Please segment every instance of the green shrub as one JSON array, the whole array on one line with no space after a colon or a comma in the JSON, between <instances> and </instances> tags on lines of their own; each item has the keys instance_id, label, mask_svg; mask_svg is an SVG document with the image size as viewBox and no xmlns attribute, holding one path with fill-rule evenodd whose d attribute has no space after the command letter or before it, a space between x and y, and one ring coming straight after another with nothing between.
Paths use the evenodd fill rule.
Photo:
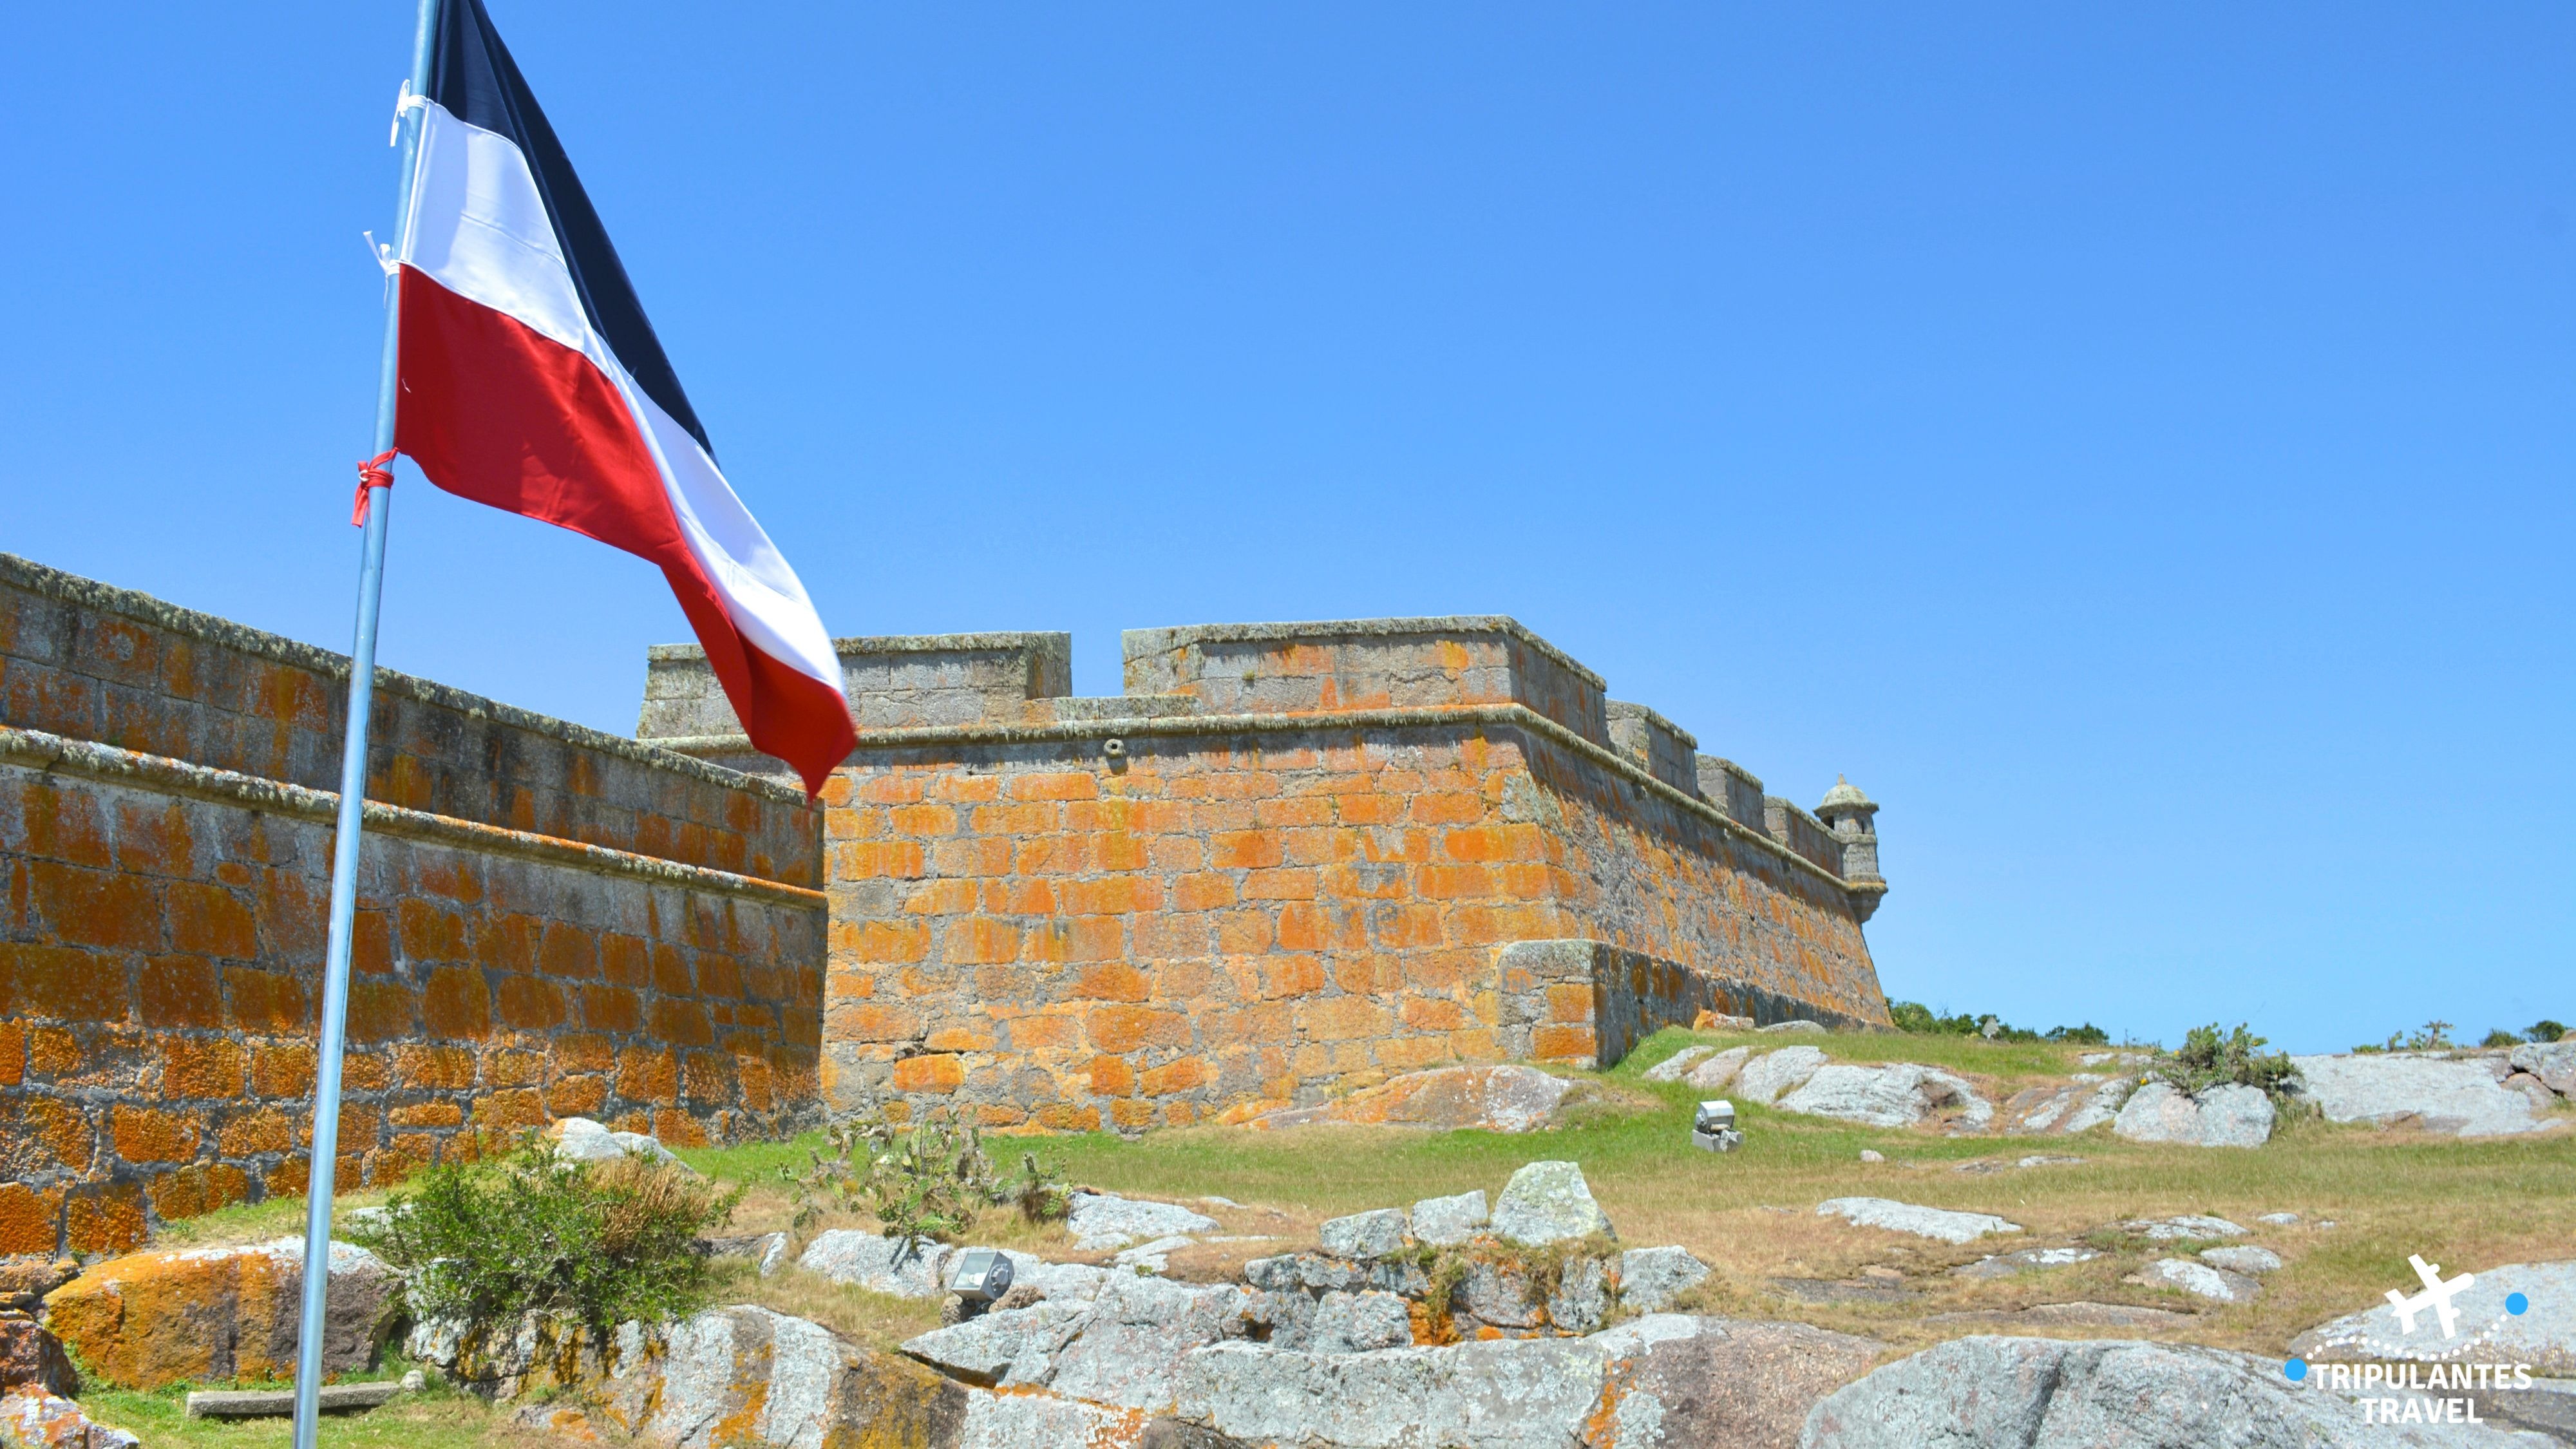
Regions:
<instances>
[{"instance_id":1,"label":"green shrub","mask_svg":"<svg viewBox=\"0 0 2576 1449\"><path fill-rule=\"evenodd\" d=\"M2260 1088L2277 1101L2285 1101L2299 1084L2298 1073L2286 1054L2260 1052L2267 1040L2253 1035L2244 1023L2224 1035L2215 1023L2190 1029L2182 1047L2174 1052L2160 1053L2150 1070L2182 1092L2195 1095L2218 1085L2235 1084Z\"/></svg>"},{"instance_id":2,"label":"green shrub","mask_svg":"<svg viewBox=\"0 0 2576 1449\"><path fill-rule=\"evenodd\" d=\"M535 1309L605 1330L628 1318L659 1323L702 1307L710 1270L695 1242L705 1231L728 1220L743 1190L726 1191L682 1167L638 1156L603 1164L566 1161L532 1138L503 1159L431 1168L409 1190L391 1195L384 1227L368 1235L371 1247L400 1269L413 1270L412 1307L425 1315L479 1322L506 1320Z\"/></svg>"},{"instance_id":3,"label":"green shrub","mask_svg":"<svg viewBox=\"0 0 2576 1449\"><path fill-rule=\"evenodd\" d=\"M783 1166L779 1171L796 1199L795 1229L805 1231L828 1208L871 1213L889 1237L950 1240L969 1231L982 1208L1003 1204L1015 1205L1031 1223L1060 1219L1069 1213L1071 1198L1059 1175L1041 1166L1034 1153L1024 1153L1019 1171L999 1175L982 1147L979 1127L952 1109L930 1113L907 1130L877 1112L827 1129L830 1155L810 1151L811 1167L802 1173Z\"/></svg>"},{"instance_id":4,"label":"green shrub","mask_svg":"<svg viewBox=\"0 0 2576 1449\"><path fill-rule=\"evenodd\" d=\"M2499 1028L2490 1031L2482 1040L2480 1046L2487 1048L2510 1047L2521 1044L2525 1038L2510 1030Z\"/></svg>"},{"instance_id":5,"label":"green shrub","mask_svg":"<svg viewBox=\"0 0 2576 1449\"><path fill-rule=\"evenodd\" d=\"M2568 1029L2561 1023L2555 1020L2543 1019L2526 1030L2525 1039L2534 1043L2544 1044L2557 1042L2566 1036Z\"/></svg>"},{"instance_id":6,"label":"green shrub","mask_svg":"<svg viewBox=\"0 0 2576 1449\"><path fill-rule=\"evenodd\" d=\"M2075 1044L2108 1045L2109 1033L2088 1023L2078 1027L2057 1026L2044 1034L2003 1023L1998 1016L1964 1014L1944 1017L1916 1002L1894 1001L1889 1003L1891 1023L1897 1030L1911 1034L1977 1036L2008 1042L2048 1041Z\"/></svg>"}]
</instances>

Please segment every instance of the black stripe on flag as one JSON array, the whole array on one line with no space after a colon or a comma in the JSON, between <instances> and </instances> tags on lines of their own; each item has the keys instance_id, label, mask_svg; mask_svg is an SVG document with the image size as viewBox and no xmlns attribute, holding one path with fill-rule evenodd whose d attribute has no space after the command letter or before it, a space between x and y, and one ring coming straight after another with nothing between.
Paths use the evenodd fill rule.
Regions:
<instances>
[{"instance_id":1,"label":"black stripe on flag","mask_svg":"<svg viewBox=\"0 0 2576 1449\"><path fill-rule=\"evenodd\" d=\"M440 0L432 47L427 96L461 120L513 140L530 167L589 321L645 393L713 455L713 451L599 218L555 134L479 0Z\"/></svg>"}]
</instances>

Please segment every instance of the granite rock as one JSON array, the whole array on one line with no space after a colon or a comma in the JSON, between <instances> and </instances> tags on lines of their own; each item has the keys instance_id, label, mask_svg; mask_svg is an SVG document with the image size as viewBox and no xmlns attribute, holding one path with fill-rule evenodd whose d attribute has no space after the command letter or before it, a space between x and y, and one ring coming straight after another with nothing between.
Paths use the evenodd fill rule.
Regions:
<instances>
[{"instance_id":1,"label":"granite rock","mask_svg":"<svg viewBox=\"0 0 2576 1449\"><path fill-rule=\"evenodd\" d=\"M1825 1051L1817 1047L1802 1045L1780 1049L1748 1060L1737 1074L1734 1090L1740 1098L1769 1106L1782 1094L1802 1084L1828 1061Z\"/></svg>"},{"instance_id":2,"label":"granite rock","mask_svg":"<svg viewBox=\"0 0 2576 1449\"><path fill-rule=\"evenodd\" d=\"M1103 1283L1077 1336L1057 1354L1048 1386L1059 1395L1146 1412L1168 1409L1176 1393L1182 1359L1190 1350L1243 1336L1252 1297L1240 1287L1185 1285L1158 1278L1114 1275Z\"/></svg>"},{"instance_id":3,"label":"granite rock","mask_svg":"<svg viewBox=\"0 0 2576 1449\"><path fill-rule=\"evenodd\" d=\"M2247 1229L2227 1219L2206 1215L2181 1215L2161 1219L2124 1221L2116 1225L2119 1230L2155 1242L2227 1239L2249 1235Z\"/></svg>"},{"instance_id":4,"label":"granite rock","mask_svg":"<svg viewBox=\"0 0 2576 1449\"><path fill-rule=\"evenodd\" d=\"M2064 1246L2020 1250L2010 1253L1990 1256L1976 1262L1949 1269L1952 1276L1980 1279L2004 1278L2023 1273L2067 1266L2100 1258L2103 1254L2091 1248Z\"/></svg>"},{"instance_id":5,"label":"granite rock","mask_svg":"<svg viewBox=\"0 0 2576 1449\"><path fill-rule=\"evenodd\" d=\"M1588 1256L1569 1257L1560 1268L1557 1283L1547 1299L1548 1322L1560 1331L1582 1334L1594 1333L1606 1322L1611 1306L1611 1268L1604 1259Z\"/></svg>"},{"instance_id":6,"label":"granite rock","mask_svg":"<svg viewBox=\"0 0 2576 1449\"><path fill-rule=\"evenodd\" d=\"M300 1329L304 1247L302 1238L283 1238L257 1246L188 1249L137 1254L100 1263L46 1297L47 1326L82 1363L112 1385L144 1390L178 1382L294 1377ZM329 1255L323 1361L327 1373L343 1373L372 1363L385 1308L400 1284L392 1267L363 1248L334 1241Z\"/></svg>"},{"instance_id":7,"label":"granite rock","mask_svg":"<svg viewBox=\"0 0 2576 1449\"><path fill-rule=\"evenodd\" d=\"M1446 1246L1464 1242L1486 1227L1489 1221L1486 1194L1480 1189L1463 1194L1423 1200L1414 1204L1410 1216L1413 1233L1423 1243Z\"/></svg>"},{"instance_id":8,"label":"granite rock","mask_svg":"<svg viewBox=\"0 0 2576 1449\"><path fill-rule=\"evenodd\" d=\"M1735 1047L1717 1053L1695 1066L1684 1080L1697 1091L1712 1091L1723 1089L1733 1080L1753 1054L1749 1047Z\"/></svg>"},{"instance_id":9,"label":"granite rock","mask_svg":"<svg viewBox=\"0 0 2576 1449\"><path fill-rule=\"evenodd\" d=\"M33 1390L21 1393L0 1394L0 1443L29 1446L33 1449L139 1449L141 1441L131 1432L93 1422L79 1403L54 1394Z\"/></svg>"},{"instance_id":10,"label":"granite rock","mask_svg":"<svg viewBox=\"0 0 2576 1449\"><path fill-rule=\"evenodd\" d=\"M2407 1127L2464 1137L2510 1135L2540 1130L2549 1124L2535 1117L2531 1099L2504 1086L2485 1060L2413 1053L2293 1056L2302 1080L2300 1095L2315 1104L2327 1120Z\"/></svg>"},{"instance_id":11,"label":"granite rock","mask_svg":"<svg viewBox=\"0 0 2576 1449\"><path fill-rule=\"evenodd\" d=\"M2576 1260L2502 1266L2474 1272L2472 1285L2455 1296L2461 1335L2486 1334L2477 1353L2481 1360L2529 1363L2533 1375L2576 1379ZM2367 1359L2433 1361L2456 1356L2458 1340L2444 1341L2427 1317L2419 1317L2419 1331L2408 1336L2383 1299L2353 1314L2317 1326L2293 1339L2290 1351L2316 1360L2355 1361ZM2505 1300L2516 1292L2526 1295L2526 1313L2509 1314ZM2444 1276L2455 1275L2459 1265L2448 1266Z\"/></svg>"},{"instance_id":12,"label":"granite rock","mask_svg":"<svg viewBox=\"0 0 2576 1449\"><path fill-rule=\"evenodd\" d=\"M1350 1354L1412 1345L1411 1319L1404 1299L1390 1293L1371 1291L1357 1293L1327 1292L1316 1304L1309 1332L1309 1351L1322 1354Z\"/></svg>"},{"instance_id":13,"label":"granite rock","mask_svg":"<svg viewBox=\"0 0 2576 1449\"><path fill-rule=\"evenodd\" d=\"M1780 1110L1847 1120L1884 1128L1909 1127L1947 1109L1957 1112L1957 1126L1968 1131L1981 1130L1991 1122L1995 1108L1964 1079L1945 1070L1908 1063L1867 1066L1829 1063L1818 1068L1801 1084L1778 1099Z\"/></svg>"},{"instance_id":14,"label":"granite rock","mask_svg":"<svg viewBox=\"0 0 2576 1449\"><path fill-rule=\"evenodd\" d=\"M1715 1053L1718 1048L1706 1045L1693 1045L1684 1048L1642 1074L1644 1080L1656 1082L1675 1082L1680 1080L1701 1061Z\"/></svg>"},{"instance_id":15,"label":"granite rock","mask_svg":"<svg viewBox=\"0 0 2576 1449\"><path fill-rule=\"evenodd\" d=\"M1361 1262L1387 1257L1403 1250L1408 1234L1408 1219L1403 1209L1388 1208L1328 1220L1319 1226L1319 1237L1324 1253Z\"/></svg>"},{"instance_id":16,"label":"granite rock","mask_svg":"<svg viewBox=\"0 0 2576 1449\"><path fill-rule=\"evenodd\" d=\"M619 1161L633 1155L667 1164L686 1167L663 1144L650 1135L625 1131L613 1131L593 1119L566 1116L549 1124L542 1134L557 1156L572 1161L603 1163Z\"/></svg>"},{"instance_id":17,"label":"granite rock","mask_svg":"<svg viewBox=\"0 0 2576 1449\"><path fill-rule=\"evenodd\" d=\"M2365 1425L2351 1401L2291 1385L2277 1361L2194 1346L2118 1340L2072 1341L2038 1338L1972 1337L1953 1340L1887 1365L1826 1397L1809 1415L1799 1442L1804 1449L1966 1449L1970 1446L2025 1446L2029 1449L2175 1449L2203 1445L2240 1449L2362 1449L2366 1446L2498 1446L2528 1442L2483 1426Z\"/></svg>"},{"instance_id":18,"label":"granite rock","mask_svg":"<svg viewBox=\"0 0 2576 1449\"><path fill-rule=\"evenodd\" d=\"M2576 1096L2576 1042L2562 1041L2549 1044L2525 1044L2513 1048L2508 1057L2509 1063L2515 1070L2536 1076L2551 1092L2563 1097Z\"/></svg>"},{"instance_id":19,"label":"granite rock","mask_svg":"<svg viewBox=\"0 0 2576 1449\"><path fill-rule=\"evenodd\" d=\"M1955 1244L1965 1244L1985 1235L2022 1232L2020 1226L1996 1215L1938 1209L1872 1197L1851 1197L1829 1200L1818 1207L1819 1216L1841 1216L1854 1225L1910 1234Z\"/></svg>"},{"instance_id":20,"label":"granite rock","mask_svg":"<svg viewBox=\"0 0 2576 1449\"><path fill-rule=\"evenodd\" d=\"M2233 1084L2213 1087L2193 1097L2164 1082L2154 1080L2137 1089L2122 1107L2113 1122L2113 1132L2124 1139L2152 1143L2172 1143L2208 1147L2259 1147L2269 1138L2276 1116L2268 1096L2259 1089Z\"/></svg>"},{"instance_id":21,"label":"granite rock","mask_svg":"<svg viewBox=\"0 0 2576 1449\"><path fill-rule=\"evenodd\" d=\"M2028 1088L2011 1096L2001 1110L2002 1131L2019 1134L2076 1134L2113 1121L2136 1084L2134 1078L2125 1077Z\"/></svg>"},{"instance_id":22,"label":"granite rock","mask_svg":"<svg viewBox=\"0 0 2576 1449\"><path fill-rule=\"evenodd\" d=\"M930 1239L897 1239L854 1230L835 1229L819 1234L799 1259L799 1266L837 1283L906 1298L938 1298L946 1294L942 1269L953 1250Z\"/></svg>"},{"instance_id":23,"label":"granite rock","mask_svg":"<svg viewBox=\"0 0 2576 1449\"><path fill-rule=\"evenodd\" d=\"M2226 1304L2248 1303L2259 1294L2259 1284L2247 1275L2193 1260L2165 1257L2146 1265L2139 1275L2148 1284L2175 1288L2210 1301Z\"/></svg>"},{"instance_id":24,"label":"granite rock","mask_svg":"<svg viewBox=\"0 0 2576 1449\"><path fill-rule=\"evenodd\" d=\"M1077 1250L1088 1251L1112 1250L1162 1237L1217 1231L1218 1221L1176 1204L1129 1199L1107 1194L1077 1193L1072 1197L1067 1229L1075 1237Z\"/></svg>"},{"instance_id":25,"label":"granite rock","mask_svg":"<svg viewBox=\"0 0 2576 1449\"><path fill-rule=\"evenodd\" d=\"M2224 1269L2243 1274L2259 1275L2275 1271L2283 1266L2283 1260L2271 1250L2257 1246L2237 1245L2205 1249L2196 1255L2204 1261Z\"/></svg>"},{"instance_id":26,"label":"granite rock","mask_svg":"<svg viewBox=\"0 0 2576 1449\"><path fill-rule=\"evenodd\" d=\"M1511 1176L1495 1204L1490 1225L1496 1236L1528 1247L1599 1234L1616 1237L1608 1216L1597 1204L1577 1164L1563 1161L1538 1161L1524 1165Z\"/></svg>"},{"instance_id":27,"label":"granite rock","mask_svg":"<svg viewBox=\"0 0 2576 1449\"><path fill-rule=\"evenodd\" d=\"M1665 1311L1676 1297L1708 1276L1711 1270L1683 1247L1669 1246L1626 1250L1620 1258L1621 1305L1633 1312L1650 1313Z\"/></svg>"},{"instance_id":28,"label":"granite rock","mask_svg":"<svg viewBox=\"0 0 2576 1449\"><path fill-rule=\"evenodd\" d=\"M962 1323L922 1334L901 1344L903 1352L963 1381L985 1387L1043 1386L1053 1374L1055 1357L1071 1342L1091 1314L1088 1302L1055 1303L1051 1301L1020 1309L991 1311Z\"/></svg>"},{"instance_id":29,"label":"granite rock","mask_svg":"<svg viewBox=\"0 0 2576 1449\"><path fill-rule=\"evenodd\" d=\"M1805 1019L1792 1019L1756 1029L1763 1034L1827 1034L1828 1028L1817 1022Z\"/></svg>"}]
</instances>

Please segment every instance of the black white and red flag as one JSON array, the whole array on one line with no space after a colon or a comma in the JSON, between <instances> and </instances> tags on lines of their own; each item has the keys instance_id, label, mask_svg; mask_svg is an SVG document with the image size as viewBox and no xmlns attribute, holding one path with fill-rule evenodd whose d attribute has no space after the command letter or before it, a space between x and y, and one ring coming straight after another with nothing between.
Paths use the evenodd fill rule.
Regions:
<instances>
[{"instance_id":1,"label":"black white and red flag","mask_svg":"<svg viewBox=\"0 0 2576 1449\"><path fill-rule=\"evenodd\" d=\"M393 260L399 264L399 380L394 445L446 492L573 530L651 561L662 569L754 747L791 764L813 793L856 743L835 651L799 579L732 490L592 204L480 0L437 0L424 93L405 102L422 110L412 194Z\"/></svg>"}]
</instances>

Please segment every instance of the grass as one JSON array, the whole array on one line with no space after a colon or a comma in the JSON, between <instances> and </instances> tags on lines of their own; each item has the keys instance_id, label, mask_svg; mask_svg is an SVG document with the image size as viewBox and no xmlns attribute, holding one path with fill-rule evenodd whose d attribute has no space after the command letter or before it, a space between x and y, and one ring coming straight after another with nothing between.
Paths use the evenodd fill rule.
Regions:
<instances>
[{"instance_id":1,"label":"grass","mask_svg":"<svg viewBox=\"0 0 2576 1449\"><path fill-rule=\"evenodd\" d=\"M326 1414L320 1424L319 1443L327 1449L530 1449L562 1441L513 1425L507 1416L474 1396L433 1382L425 1392L401 1396L372 1411ZM92 1421L133 1432L149 1449L267 1449L292 1443L292 1419L285 1417L239 1420L190 1419L184 1414L187 1392L202 1385L179 1385L146 1393L94 1386L78 1398ZM395 1362L355 1379L398 1377L410 1364ZM221 1387L291 1391L291 1382L245 1382Z\"/></svg>"},{"instance_id":2,"label":"grass","mask_svg":"<svg viewBox=\"0 0 2576 1449\"><path fill-rule=\"evenodd\" d=\"M1738 1104L1747 1144L1726 1156L1695 1152L1686 1141L1694 1089L1643 1081L1642 1071L1689 1044L1782 1046L1781 1039L1664 1031L1603 1078L1611 1099L1649 1105L1585 1112L1564 1128L1519 1136L1330 1126L1271 1132L1215 1127L1159 1131L1131 1141L1104 1134L1033 1139L1036 1150L1077 1184L1177 1201L1215 1193L1248 1206L1206 1207L1231 1233L1274 1237L1274 1244L1218 1245L1173 1258L1176 1275L1217 1277L1248 1256L1308 1244L1323 1218L1480 1187L1492 1196L1524 1161L1577 1160L1628 1245L1683 1244L1717 1270L1689 1306L1736 1316L1795 1319L1913 1346L1992 1325L1924 1323L1929 1314L2083 1300L2161 1307L2195 1315L2160 1335L2274 1354L2305 1327L2377 1303L2384 1289L2412 1282L2409 1252L2458 1269L2563 1257L2576 1235L2576 1133L2472 1141L2290 1119L2260 1151L2129 1144L2099 1129L2082 1137L1943 1137L1927 1131L1880 1130ZM2254 1303L2226 1308L2120 1280L2174 1247L2128 1242L2098 1261L1997 1281L1955 1280L1942 1271L1995 1251L2079 1241L2120 1219L2206 1212L2244 1224L2287 1261ZM1960 1071L1995 1096L2078 1069L2080 1047L1957 1036L1843 1035L1813 1039L1840 1061L1917 1061ZM1818 1218L1815 1205L1834 1196L1872 1196L2006 1216L2028 1231L1959 1248ZM1808 1303L1785 1294L1773 1279L1849 1280L1872 1264L1898 1269L1918 1295L1906 1303ZM691 1164L718 1177L773 1183L778 1164L804 1161L799 1142L683 1151ZM1960 1173L1960 1164L2047 1152L2082 1156L2077 1165ZM1070 1256L1001 1214L987 1224L1021 1239L975 1237ZM746 1202L746 1217L784 1214L784 1194ZM2284 1209L2302 1215L2299 1227L2262 1227L2254 1218ZM793 1291L808 1300L849 1291L804 1284ZM895 1328L886 1309L863 1308L854 1317ZM1859 1162L1864 1147L1886 1154L1886 1163Z\"/></svg>"}]
</instances>

